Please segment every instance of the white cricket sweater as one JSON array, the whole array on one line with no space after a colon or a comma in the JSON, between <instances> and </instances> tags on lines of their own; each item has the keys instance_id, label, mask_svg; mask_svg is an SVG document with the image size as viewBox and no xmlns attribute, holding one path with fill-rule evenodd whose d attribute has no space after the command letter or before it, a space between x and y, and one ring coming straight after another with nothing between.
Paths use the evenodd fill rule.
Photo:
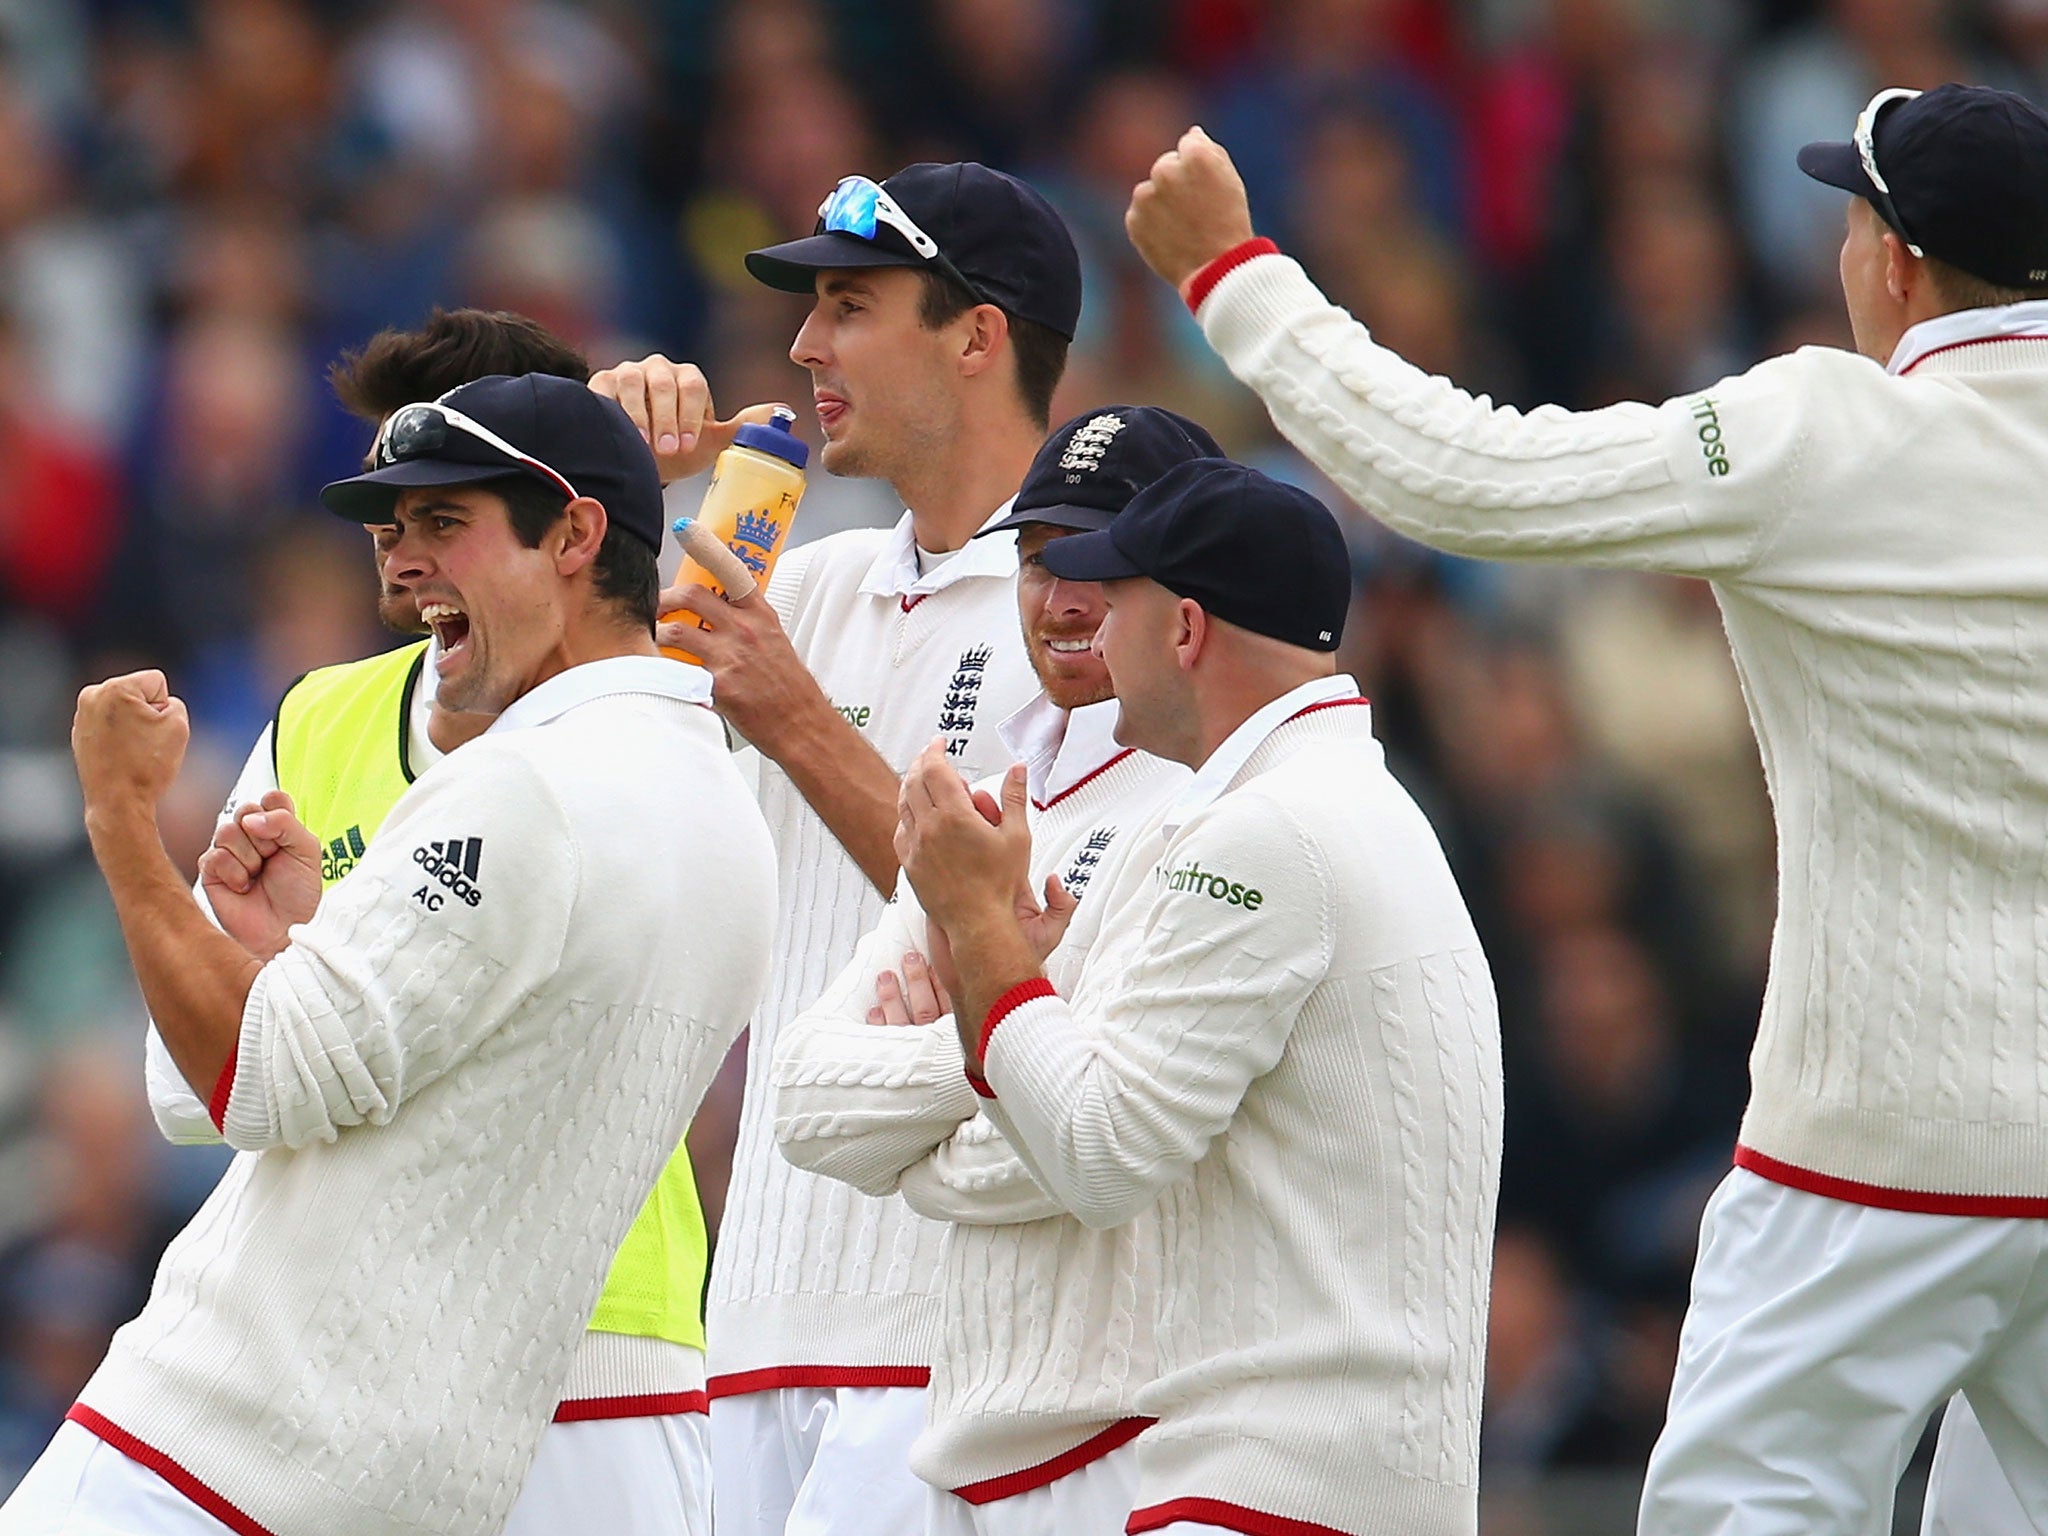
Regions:
<instances>
[{"instance_id":1,"label":"white cricket sweater","mask_svg":"<svg viewBox=\"0 0 2048 1536\"><path fill-rule=\"evenodd\" d=\"M1045 1195L978 1105L951 1018L923 1028L867 1024L876 975L925 945L925 914L906 881L824 996L786 1026L776 1054L776 1137L791 1162L880 1196L900 1191L913 1210L945 1222L942 1343L933 1361L927 1427L911 1450L911 1469L929 1482L981 1503L1041 1485L1126 1441L1144 1427L1132 1399L1151 1376L1158 1257L1144 1218L1107 1233L1084 1228ZM1184 768L1115 743L1115 701L1065 713L1041 697L1003 725L1004 738L1029 767L1033 889L1055 872L1083 902L1070 926L1079 941L1100 902L1094 895L1131 839L1143 844L1189 776ZM1078 973L1084 945L1064 942L1048 960L1049 975L1067 980Z\"/></svg>"},{"instance_id":2,"label":"white cricket sweater","mask_svg":"<svg viewBox=\"0 0 2048 1536\"><path fill-rule=\"evenodd\" d=\"M628 1406L640 1413L669 1407L679 1398L701 1403L706 1387L706 1362L701 1350L658 1337L586 1329L555 1415L562 1423L616 1417ZM153 1116L164 1138L179 1145L218 1144L223 1140L208 1108L184 1080L152 1021L145 1033L145 1085ZM445 755L431 740L429 727L438 678L433 664L439 655L438 641L430 641L425 663L410 693L406 711L406 761L421 775ZM236 807L279 787L273 748L274 721L260 733L229 795L221 819L224 823ZM708 697L708 675L695 668L686 685L692 697ZM194 896L211 912L203 884L198 884Z\"/></svg>"},{"instance_id":3,"label":"white cricket sweater","mask_svg":"<svg viewBox=\"0 0 2048 1536\"><path fill-rule=\"evenodd\" d=\"M781 1026L824 991L880 916L884 901L782 770L761 759L759 801L777 845L780 906L769 992L752 1025L743 1106L725 1212L714 1255L707 1310L712 1398L778 1386L923 1386L939 1336L940 1225L843 1183L794 1168L775 1148L772 1061ZM944 735L964 775L978 779L1010 763L996 727L1038 690L1022 644L1015 592L1015 541L1007 531L977 539L921 575L908 514L891 530L854 530L797 548L782 558L768 593L798 652L833 703L899 773L938 735Z\"/></svg>"},{"instance_id":4,"label":"white cricket sweater","mask_svg":"<svg viewBox=\"0 0 2048 1536\"><path fill-rule=\"evenodd\" d=\"M177 1473L259 1529L382 1536L483 1536L499 1530L558 1401L613 1254L765 984L773 909L771 844L691 669L633 656L573 667L522 697L481 738L424 773L400 800L365 856L259 975L246 1006L222 1130L242 1155L164 1258L143 1313L120 1331L72 1415L131 1455ZM675 871L695 870L712 901L676 902Z\"/></svg>"},{"instance_id":5,"label":"white cricket sweater","mask_svg":"<svg viewBox=\"0 0 2048 1536\"><path fill-rule=\"evenodd\" d=\"M1946 1214L2048 1215L2048 1074L2040 1070L2048 1000L2048 531L2048 340L2034 333L2048 303L1959 313L1913 328L1889 372L1852 353L1806 348L1680 400L1582 413L1500 410L1402 362L1320 294L1289 258L1264 255L1231 270L1204 303L1200 318L1217 352L1263 397L1280 429L1368 510L1414 539L1472 556L1581 562L1704 577L1714 583L1778 820L1779 908L1738 1161L1767 1177L1838 1198Z\"/></svg>"},{"instance_id":6,"label":"white cricket sweater","mask_svg":"<svg viewBox=\"0 0 2048 1536\"><path fill-rule=\"evenodd\" d=\"M1067 997L1040 981L1017 987L993 1008L984 1032L989 1112L1047 1190L1086 1224L1107 1228L1151 1209L1162 1270L1157 1379L1136 1395L1137 1410L1159 1421L1138 1441L1137 1531L1174 1517L1255 1530L1293 1520L1357 1536L1467 1536L1476 1529L1479 1412L1501 1121L1499 1038L1491 975L1430 825L1387 771L1363 701L1340 680L1301 687L1260 711L1220 747L1167 817L1164 854L1106 922Z\"/></svg>"}]
</instances>

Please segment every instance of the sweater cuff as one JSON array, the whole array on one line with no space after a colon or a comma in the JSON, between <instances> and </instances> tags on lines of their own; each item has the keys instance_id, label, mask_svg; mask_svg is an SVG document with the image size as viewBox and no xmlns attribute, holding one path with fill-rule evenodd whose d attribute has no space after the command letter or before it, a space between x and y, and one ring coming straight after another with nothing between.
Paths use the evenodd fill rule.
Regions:
<instances>
[{"instance_id":1,"label":"sweater cuff","mask_svg":"<svg viewBox=\"0 0 2048 1536\"><path fill-rule=\"evenodd\" d=\"M975 1053L977 1060L985 1068L986 1053L995 1029L1009 1014L1035 998L1057 995L1050 980L1040 976L1018 983L1003 993L991 1007L985 1019L979 1036ZM983 1084L976 1089L986 1097L995 1097Z\"/></svg>"},{"instance_id":2,"label":"sweater cuff","mask_svg":"<svg viewBox=\"0 0 2048 1536\"><path fill-rule=\"evenodd\" d=\"M232 1094L239 1054L238 1049L227 1061L215 1085L207 1107L208 1115L217 1131L224 1131L224 1122Z\"/></svg>"},{"instance_id":3,"label":"sweater cuff","mask_svg":"<svg viewBox=\"0 0 2048 1536\"><path fill-rule=\"evenodd\" d=\"M1216 286L1230 271L1260 255L1280 254L1280 247L1268 237L1252 237L1218 256L1197 272L1186 286L1185 301L1191 313L1198 314L1203 303Z\"/></svg>"}]
</instances>

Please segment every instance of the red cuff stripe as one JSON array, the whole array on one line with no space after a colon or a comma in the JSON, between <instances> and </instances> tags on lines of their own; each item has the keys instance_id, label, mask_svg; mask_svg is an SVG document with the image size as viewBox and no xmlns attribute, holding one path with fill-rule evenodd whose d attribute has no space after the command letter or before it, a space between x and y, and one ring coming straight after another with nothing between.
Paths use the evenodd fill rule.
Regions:
<instances>
[{"instance_id":1,"label":"red cuff stripe","mask_svg":"<svg viewBox=\"0 0 2048 1536\"><path fill-rule=\"evenodd\" d=\"M969 1086L979 1097L992 1100L997 1097L993 1089L989 1087L984 1078L978 1077L970 1073L966 1075Z\"/></svg>"},{"instance_id":2,"label":"red cuff stripe","mask_svg":"<svg viewBox=\"0 0 2048 1536\"><path fill-rule=\"evenodd\" d=\"M1125 1529L1128 1536L1159 1530L1180 1520L1210 1525L1249 1536L1347 1536L1346 1532L1329 1526L1258 1511L1223 1501L1198 1497L1187 1497L1136 1510L1130 1515Z\"/></svg>"},{"instance_id":3,"label":"red cuff stripe","mask_svg":"<svg viewBox=\"0 0 2048 1536\"><path fill-rule=\"evenodd\" d=\"M805 1388L929 1387L929 1367L891 1366L809 1366L770 1367L765 1369L713 1376L708 1383L708 1397L712 1401L748 1393L794 1387Z\"/></svg>"},{"instance_id":4,"label":"red cuff stripe","mask_svg":"<svg viewBox=\"0 0 2048 1536\"><path fill-rule=\"evenodd\" d=\"M224 1131L224 1123L234 1084L238 1055L231 1055L215 1085L208 1107L208 1114L216 1130Z\"/></svg>"},{"instance_id":5,"label":"red cuff stripe","mask_svg":"<svg viewBox=\"0 0 2048 1536\"><path fill-rule=\"evenodd\" d=\"M1014 1010L1035 998L1057 995L1050 981L1043 977L1035 977L1015 985L1000 996L987 1014L978 1039L976 1055L985 1061L986 1052L995 1027Z\"/></svg>"},{"instance_id":6,"label":"red cuff stripe","mask_svg":"<svg viewBox=\"0 0 2048 1536\"><path fill-rule=\"evenodd\" d=\"M127 1457L161 1477L179 1493L239 1536L275 1536L272 1532L212 1490L168 1456L136 1438L81 1402L73 1405L66 1416Z\"/></svg>"},{"instance_id":7,"label":"red cuff stripe","mask_svg":"<svg viewBox=\"0 0 2048 1536\"><path fill-rule=\"evenodd\" d=\"M1918 1214L2004 1218L2048 1218L2048 1198L2033 1196L1966 1195L1896 1189L1834 1177L1775 1160L1744 1145L1736 1146L1734 1164L1768 1181L1847 1203Z\"/></svg>"},{"instance_id":8,"label":"red cuff stripe","mask_svg":"<svg viewBox=\"0 0 2048 1536\"><path fill-rule=\"evenodd\" d=\"M1133 1417L1121 1420L1065 1452L1037 1465L1016 1472L955 1488L954 1494L969 1504L982 1505L1045 1486L1106 1456L1134 1439L1157 1420L1146 1417Z\"/></svg>"},{"instance_id":9,"label":"red cuff stripe","mask_svg":"<svg viewBox=\"0 0 2048 1536\"><path fill-rule=\"evenodd\" d=\"M564 1423L662 1416L690 1413L708 1413L708 1393L700 1390L674 1393L567 1400L559 1405L553 1417L554 1423Z\"/></svg>"},{"instance_id":10,"label":"red cuff stripe","mask_svg":"<svg viewBox=\"0 0 2048 1536\"><path fill-rule=\"evenodd\" d=\"M1237 245L1211 261L1188 281L1185 292L1185 300L1191 313L1197 313L1215 287L1230 271L1260 255L1281 253L1275 241L1262 237L1255 237Z\"/></svg>"}]
</instances>

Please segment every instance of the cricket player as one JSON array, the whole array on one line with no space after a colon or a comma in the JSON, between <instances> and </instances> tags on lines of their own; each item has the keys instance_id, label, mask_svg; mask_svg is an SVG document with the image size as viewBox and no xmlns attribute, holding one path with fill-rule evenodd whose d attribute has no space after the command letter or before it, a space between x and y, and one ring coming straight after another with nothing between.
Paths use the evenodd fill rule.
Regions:
<instances>
[{"instance_id":1,"label":"cricket player","mask_svg":"<svg viewBox=\"0 0 2048 1536\"><path fill-rule=\"evenodd\" d=\"M382 543L385 584L410 593L437 640L439 694L448 708L495 717L491 729L406 789L355 867L323 895L314 835L282 805L244 816L204 875L215 928L158 841L154 807L182 758L186 718L157 672L87 688L73 729L88 823L144 995L171 1059L240 1157L164 1259L144 1313L121 1330L56 1439L0 1513L7 1536L93 1529L177 1533L347 1531L369 1536L485 1536L500 1531L573 1367L608 1266L765 983L774 890L768 833L730 762L702 673L659 657L652 634L662 511L656 468L623 412L571 379L492 376L393 415L368 471L321 493L336 513L394 530ZM719 901L687 912L667 897L675 868L717 871Z\"/></svg>"},{"instance_id":2,"label":"cricket player","mask_svg":"<svg viewBox=\"0 0 2048 1536\"><path fill-rule=\"evenodd\" d=\"M1158 857L1128 863L1101 898L1100 929L1067 987L1055 987L1040 933L1047 920L1018 897L1030 846L1015 774L992 826L935 750L923 754L902 788L904 872L953 951L959 1040L987 1112L1047 1192L1086 1226L1109 1229L1152 1212L1158 1375L1135 1393L1136 1412L1157 1422L1136 1440L1138 1488L1126 1531L1468 1535L1476 1530L1479 1396L1501 1127L1500 1040L1489 970L1443 854L1423 815L1386 769L1365 701L1331 661L1351 595L1348 562L1337 522L1315 498L1224 460L1184 463L1139 494L1105 530L1053 541L1041 557L1061 580L1102 583L1106 613L1095 637L1121 706L1117 739L1195 770L1166 813Z\"/></svg>"},{"instance_id":3,"label":"cricket player","mask_svg":"<svg viewBox=\"0 0 2048 1536\"><path fill-rule=\"evenodd\" d=\"M942 1345L934 1358L927 1426L912 1451L912 1469L933 1486L927 1536L1121 1536L1136 1490L1134 1438L1149 1424L1132 1403L1150 1377L1157 1260L1144 1219L1101 1234L1083 1227L1046 1196L977 1105L951 1023L928 1029L948 1011L926 952L927 924L913 892L902 888L824 996L785 1028L775 1060L777 1140L791 1162L883 1197L898 1192L914 1211L945 1222ZM1167 803L1188 778L1184 767L1116 742L1117 705L1092 642L1103 611L1099 587L1052 578L1041 556L1053 541L1108 525L1132 495L1178 464L1222 453L1202 428L1159 408L1114 406L1076 416L1047 439L1016 500L1019 616L1041 693L1001 727L1012 755L1025 765L1032 887L1060 914L1113 874L1132 843L1151 844ZM1048 964L1077 970L1087 921L1075 924ZM1002 792L999 776L977 787L992 798Z\"/></svg>"},{"instance_id":4,"label":"cricket player","mask_svg":"<svg viewBox=\"0 0 2048 1536\"><path fill-rule=\"evenodd\" d=\"M771 1064L780 1028L841 972L897 882L893 842L899 774L936 732L958 771L977 779L1010 761L996 727L1037 691L1016 623L1014 535L973 536L1004 516L1043 437L1082 299L1079 260L1067 228L1043 197L1021 181L974 163L911 165L881 183L850 175L825 197L813 236L751 253L746 264L759 281L813 298L789 355L810 372L827 471L888 480L907 509L893 529L844 532L785 553L764 594L732 603L701 587L663 596L709 626L663 631L712 671L715 707L762 756L760 803L777 841L781 907L770 994L752 1028L740 1131L712 1275L708 1310L716 1519L720 1536L842 1532L893 1536L922 1527L926 1489L907 1467L940 1330L940 1223L791 1166L775 1148ZM592 383L618 396L655 445L686 441L706 395L700 374L655 360L607 371Z\"/></svg>"},{"instance_id":5,"label":"cricket player","mask_svg":"<svg viewBox=\"0 0 2048 1536\"><path fill-rule=\"evenodd\" d=\"M601 1523L610 1536L708 1535L711 1497L701 1302L709 1248L687 1145L677 1147L615 1259L576 1364L506 1528L507 1536L543 1536L580 1521ZM355 866L404 789L445 754L482 733L494 717L441 708L432 638L366 658L313 671L293 684L243 765L208 862L233 878L242 817L286 805L316 835L323 885L331 886ZM525 316L460 308L436 312L416 331L384 331L330 369L330 381L345 406L376 428L409 402L434 399L481 376L544 373L584 382L592 370L576 350ZM220 1134L151 1029L147 1059L151 1104L161 1129L175 1143L219 1142ZM379 618L399 634L424 631L412 593L380 581ZM751 413L729 422L707 421L694 457L707 462ZM398 530L389 525L373 531L375 543L388 543Z\"/></svg>"},{"instance_id":6,"label":"cricket player","mask_svg":"<svg viewBox=\"0 0 2048 1536\"><path fill-rule=\"evenodd\" d=\"M1679 399L1582 413L1500 410L1410 366L1325 300L1295 263L1252 234L1241 185L1222 148L1192 129L1137 190L1126 221L1139 252L1189 300L1217 353L1262 397L1280 429L1366 508L1412 538L1467 555L1594 564L1701 577L1713 582L1760 747L1778 824L1780 906L1736 1165L1708 1206L1666 1428L1650 1462L1640 1518L1643 1536L1855 1536L1889 1527L1897 1478L1933 1409L1960 1388L2034 1527L2048 1530L2048 1295L2032 1282L2048 1249L2048 1079L2041 1071L2042 915L2048 907L2048 559L2039 510L2048 470L2048 114L2004 91L1947 85L1876 93L1841 141L1806 146L1800 169L1848 194L1840 277L1858 352L1806 348Z\"/></svg>"}]
</instances>

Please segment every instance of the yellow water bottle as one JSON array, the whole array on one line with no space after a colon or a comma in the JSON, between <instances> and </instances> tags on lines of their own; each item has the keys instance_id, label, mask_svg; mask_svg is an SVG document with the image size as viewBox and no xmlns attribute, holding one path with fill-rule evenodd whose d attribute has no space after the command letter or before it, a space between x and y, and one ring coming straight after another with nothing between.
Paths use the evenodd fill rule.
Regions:
<instances>
[{"instance_id":1,"label":"yellow water bottle","mask_svg":"<svg viewBox=\"0 0 2048 1536\"><path fill-rule=\"evenodd\" d=\"M752 574L757 584L765 585L782 548L806 484L807 445L794 434L795 411L777 405L768 424L746 424L736 430L733 443L719 455L694 523L726 546ZM687 552L672 585L694 583L723 592L723 583ZM687 623L702 628L702 620L684 610L662 615L663 622ZM696 656L665 646L664 655L695 663Z\"/></svg>"}]
</instances>

